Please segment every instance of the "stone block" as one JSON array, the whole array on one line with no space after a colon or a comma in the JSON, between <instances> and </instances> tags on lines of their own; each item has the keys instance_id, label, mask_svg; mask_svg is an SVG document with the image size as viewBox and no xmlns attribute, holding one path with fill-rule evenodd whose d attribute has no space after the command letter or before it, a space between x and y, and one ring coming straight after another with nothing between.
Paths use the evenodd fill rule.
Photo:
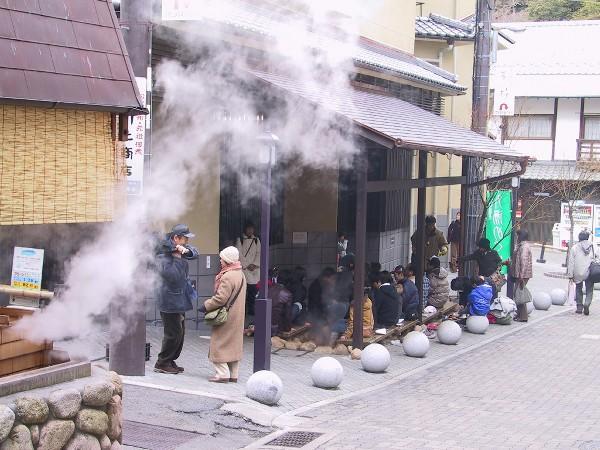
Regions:
<instances>
[{"instance_id":1,"label":"stone block","mask_svg":"<svg viewBox=\"0 0 600 450\"><path fill-rule=\"evenodd\" d=\"M110 439L107 435L103 435L99 440L101 450L110 450L112 443Z\"/></svg>"},{"instance_id":2,"label":"stone block","mask_svg":"<svg viewBox=\"0 0 600 450\"><path fill-rule=\"evenodd\" d=\"M113 385L114 390L114 394L122 396L123 392L123 383L121 378L116 372L112 371L108 372L108 377L110 381Z\"/></svg>"},{"instance_id":3,"label":"stone block","mask_svg":"<svg viewBox=\"0 0 600 450\"><path fill-rule=\"evenodd\" d=\"M81 407L82 399L80 392L74 389L68 389L64 390L53 391L48 398L48 404L51 411L55 418L62 419L70 419L74 418Z\"/></svg>"},{"instance_id":4,"label":"stone block","mask_svg":"<svg viewBox=\"0 0 600 450\"><path fill-rule=\"evenodd\" d=\"M88 433L100 436L107 433L109 426L109 419L107 413L95 409L85 408L80 410L76 417L75 424L76 422L77 429L85 433Z\"/></svg>"},{"instance_id":5,"label":"stone block","mask_svg":"<svg viewBox=\"0 0 600 450\"><path fill-rule=\"evenodd\" d=\"M40 434L40 429L39 425L31 425L29 428L33 445L36 446L39 444Z\"/></svg>"},{"instance_id":6,"label":"stone block","mask_svg":"<svg viewBox=\"0 0 600 450\"><path fill-rule=\"evenodd\" d=\"M7 439L14 424L15 420L15 414L8 406L4 405L0 405L0 443L6 439Z\"/></svg>"},{"instance_id":7,"label":"stone block","mask_svg":"<svg viewBox=\"0 0 600 450\"><path fill-rule=\"evenodd\" d=\"M122 400L120 396L116 395L113 396L108 405L107 411L108 419L108 429L106 434L112 441L116 440L121 442L122 438L123 412Z\"/></svg>"},{"instance_id":8,"label":"stone block","mask_svg":"<svg viewBox=\"0 0 600 450\"><path fill-rule=\"evenodd\" d=\"M70 420L51 420L41 428L38 450L61 450L67 443L75 431L75 424Z\"/></svg>"},{"instance_id":9,"label":"stone block","mask_svg":"<svg viewBox=\"0 0 600 450\"><path fill-rule=\"evenodd\" d=\"M4 441L0 446L0 450L33 450L34 448L31 438L31 433L27 426L23 425L16 425L12 430L7 440Z\"/></svg>"},{"instance_id":10,"label":"stone block","mask_svg":"<svg viewBox=\"0 0 600 450\"><path fill-rule=\"evenodd\" d=\"M101 450L101 446L99 441L97 437L90 434L83 433L79 432L75 432L73 436L67 444L64 449L67 450Z\"/></svg>"},{"instance_id":11,"label":"stone block","mask_svg":"<svg viewBox=\"0 0 600 450\"><path fill-rule=\"evenodd\" d=\"M43 423L48 419L49 413L49 407L44 399L32 397L22 397L15 400L16 415L23 424L39 424Z\"/></svg>"},{"instance_id":12,"label":"stone block","mask_svg":"<svg viewBox=\"0 0 600 450\"><path fill-rule=\"evenodd\" d=\"M101 382L87 385L84 387L82 399L84 405L98 407L106 405L110 400L112 398L114 389L113 384L109 381L105 381Z\"/></svg>"}]
</instances>

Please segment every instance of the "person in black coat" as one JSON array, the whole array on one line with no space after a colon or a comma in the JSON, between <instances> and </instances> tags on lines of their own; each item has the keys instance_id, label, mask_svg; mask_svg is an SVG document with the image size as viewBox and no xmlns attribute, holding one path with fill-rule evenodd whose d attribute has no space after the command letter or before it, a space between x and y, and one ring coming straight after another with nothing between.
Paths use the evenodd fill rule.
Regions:
<instances>
[{"instance_id":1,"label":"person in black coat","mask_svg":"<svg viewBox=\"0 0 600 450\"><path fill-rule=\"evenodd\" d=\"M197 249L188 245L188 241L195 236L186 225L178 224L167 235L158 250L157 260L157 268L161 279L161 283L158 295L158 306L164 328L164 334L161 349L154 370L161 373L176 374L184 371L175 362L182 352L185 334L185 312L193 309L193 302L197 297L196 292L191 285L188 279L189 269L188 260L196 259L199 254Z\"/></svg>"},{"instance_id":2,"label":"person in black coat","mask_svg":"<svg viewBox=\"0 0 600 450\"><path fill-rule=\"evenodd\" d=\"M485 238L481 238L478 244L478 248L475 252L460 259L461 262L466 261L476 261L478 265L478 276L489 277L494 274L502 263L502 260L497 251L490 248L490 241Z\"/></svg>"},{"instance_id":3,"label":"person in black coat","mask_svg":"<svg viewBox=\"0 0 600 450\"><path fill-rule=\"evenodd\" d=\"M387 328L394 327L398 321L401 309L401 302L400 297L392 283L392 276L388 271L384 271L379 274L375 283L373 312L375 321L375 328Z\"/></svg>"}]
</instances>

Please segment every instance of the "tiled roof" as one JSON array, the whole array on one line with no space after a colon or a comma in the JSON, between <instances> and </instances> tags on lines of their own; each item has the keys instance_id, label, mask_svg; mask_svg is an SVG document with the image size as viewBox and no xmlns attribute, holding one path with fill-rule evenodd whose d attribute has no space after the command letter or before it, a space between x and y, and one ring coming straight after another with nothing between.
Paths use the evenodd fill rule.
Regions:
<instances>
[{"instance_id":1,"label":"tiled roof","mask_svg":"<svg viewBox=\"0 0 600 450\"><path fill-rule=\"evenodd\" d=\"M459 126L443 118L397 98L354 89L344 89L318 90L276 74L253 71L253 75L274 87L319 105L352 121L361 127L374 133L399 148L417 149L468 156L474 156L504 160L524 161L527 157L486 137Z\"/></svg>"},{"instance_id":2,"label":"tiled roof","mask_svg":"<svg viewBox=\"0 0 600 450\"><path fill-rule=\"evenodd\" d=\"M474 28L472 24L448 18L431 13L428 17L416 17L415 24L415 33L417 37L436 39L474 40Z\"/></svg>"},{"instance_id":3,"label":"tiled roof","mask_svg":"<svg viewBox=\"0 0 600 450\"><path fill-rule=\"evenodd\" d=\"M75 105L85 109L103 109L118 112L139 112L145 110L135 86L135 80L121 33L111 2L106 0L32 0L26 1L0 0L0 101L28 101L58 105Z\"/></svg>"},{"instance_id":4,"label":"tiled roof","mask_svg":"<svg viewBox=\"0 0 600 450\"><path fill-rule=\"evenodd\" d=\"M583 171L576 161L560 160L551 161L539 160L530 163L525 173L521 178L525 180L556 180L571 179L576 180L585 177L591 181L600 181L600 172L592 171ZM512 167L508 164L491 163L487 169L487 176L495 176L514 171L516 167Z\"/></svg>"},{"instance_id":5,"label":"tiled roof","mask_svg":"<svg viewBox=\"0 0 600 450\"><path fill-rule=\"evenodd\" d=\"M424 84L443 88L453 93L463 93L467 88L458 84L455 75L442 69L436 67L412 55L365 38L360 38L356 46L350 49L355 63L376 70L382 70L394 72L397 76ZM231 26L249 32L273 37L275 30L281 29L282 22L276 11L267 11L257 6L242 2L228 2L223 4L219 3L219 8L208 8L202 12L206 19ZM344 44L334 38L314 33L309 33L306 44L315 48L332 49Z\"/></svg>"}]
</instances>

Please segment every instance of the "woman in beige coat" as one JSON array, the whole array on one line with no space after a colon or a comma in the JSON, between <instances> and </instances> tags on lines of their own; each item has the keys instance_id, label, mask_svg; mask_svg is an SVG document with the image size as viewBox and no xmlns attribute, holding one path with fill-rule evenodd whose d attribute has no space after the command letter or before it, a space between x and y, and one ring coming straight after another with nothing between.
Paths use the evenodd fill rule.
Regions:
<instances>
[{"instance_id":1,"label":"woman in beige coat","mask_svg":"<svg viewBox=\"0 0 600 450\"><path fill-rule=\"evenodd\" d=\"M243 354L243 340L246 288L246 282L239 259L239 251L234 247L226 247L220 254L221 270L215 280L215 294L209 299L205 301L202 309L206 312L211 312L223 306L229 306L227 321L221 325L213 327L210 343L209 358L215 368L216 374L208 380L217 383L237 382L240 362Z\"/></svg>"}]
</instances>

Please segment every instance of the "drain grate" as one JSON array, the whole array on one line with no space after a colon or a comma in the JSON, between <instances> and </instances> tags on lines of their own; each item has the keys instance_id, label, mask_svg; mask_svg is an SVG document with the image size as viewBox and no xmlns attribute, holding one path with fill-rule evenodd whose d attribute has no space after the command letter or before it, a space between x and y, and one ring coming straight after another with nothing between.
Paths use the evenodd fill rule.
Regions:
<instances>
[{"instance_id":1,"label":"drain grate","mask_svg":"<svg viewBox=\"0 0 600 450\"><path fill-rule=\"evenodd\" d=\"M301 448L323 435L323 433L313 432L295 431L291 431L283 434L279 436L273 440L265 444L269 446L286 447L297 448Z\"/></svg>"},{"instance_id":2,"label":"drain grate","mask_svg":"<svg viewBox=\"0 0 600 450\"><path fill-rule=\"evenodd\" d=\"M182 444L200 436L201 435L195 433L171 428L130 421L124 421L123 426L123 444L129 446L152 450L171 450Z\"/></svg>"}]
</instances>

